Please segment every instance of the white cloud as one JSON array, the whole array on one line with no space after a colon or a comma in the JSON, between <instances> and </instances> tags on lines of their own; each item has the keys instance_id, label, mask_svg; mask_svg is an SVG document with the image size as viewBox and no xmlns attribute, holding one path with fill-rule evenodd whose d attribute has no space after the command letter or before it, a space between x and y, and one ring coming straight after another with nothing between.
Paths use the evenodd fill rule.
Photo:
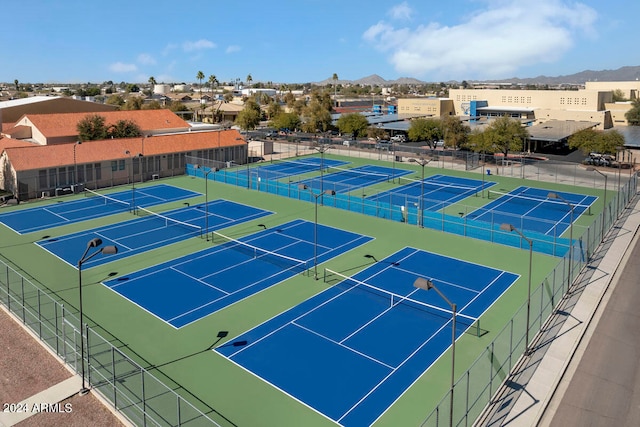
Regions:
<instances>
[{"instance_id":1,"label":"white cloud","mask_svg":"<svg viewBox=\"0 0 640 427\"><path fill-rule=\"evenodd\" d=\"M204 49L208 49L215 48L217 44L205 39L201 39L196 41L187 41L182 44L182 47L185 52L190 52Z\"/></svg>"},{"instance_id":2,"label":"white cloud","mask_svg":"<svg viewBox=\"0 0 640 427\"><path fill-rule=\"evenodd\" d=\"M137 62L144 65L156 65L156 60L150 54L144 53L140 53L137 58Z\"/></svg>"},{"instance_id":3,"label":"white cloud","mask_svg":"<svg viewBox=\"0 0 640 427\"><path fill-rule=\"evenodd\" d=\"M109 66L109 70L116 73L121 73L134 72L138 69L136 65L134 64L128 64L120 62L115 62L117 63L114 63Z\"/></svg>"},{"instance_id":4,"label":"white cloud","mask_svg":"<svg viewBox=\"0 0 640 427\"><path fill-rule=\"evenodd\" d=\"M227 53L228 54L237 52L241 50L241 47L237 45L231 45L226 48L225 53Z\"/></svg>"},{"instance_id":5,"label":"white cloud","mask_svg":"<svg viewBox=\"0 0 640 427\"><path fill-rule=\"evenodd\" d=\"M388 13L393 19L398 20L410 20L413 13L413 9L409 6L407 2L405 1L391 8Z\"/></svg>"},{"instance_id":6,"label":"white cloud","mask_svg":"<svg viewBox=\"0 0 640 427\"><path fill-rule=\"evenodd\" d=\"M363 39L389 55L389 59L399 73L418 77L425 76L445 76L458 79L509 77L520 67L540 63L557 61L575 45L579 31L592 36L597 15L593 9L580 3L568 3L562 0L539 0L533 7L528 3L517 0L488 1L485 9L474 11L465 21L453 26L444 26L437 23L422 24L414 28L397 28L383 21L373 25L363 33Z\"/></svg>"}]
</instances>

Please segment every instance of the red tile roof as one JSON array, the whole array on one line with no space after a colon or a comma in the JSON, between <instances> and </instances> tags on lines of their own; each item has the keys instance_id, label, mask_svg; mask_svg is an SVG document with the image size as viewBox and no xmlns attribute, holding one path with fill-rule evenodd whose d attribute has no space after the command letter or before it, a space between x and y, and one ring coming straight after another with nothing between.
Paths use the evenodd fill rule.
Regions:
<instances>
[{"instance_id":1,"label":"red tile roof","mask_svg":"<svg viewBox=\"0 0 640 427\"><path fill-rule=\"evenodd\" d=\"M150 156L235 146L247 144L237 130L225 130L227 131L192 132L170 135L159 135L143 138L112 139L97 141L88 141L78 145L72 143L47 146L40 146L32 144L28 146L11 146L4 148L11 164L16 171L21 171L73 165L74 146L76 146L76 160L77 164L94 163L127 158L126 150L136 154L140 153L146 156ZM9 139L1 139L0 144L6 140L13 141Z\"/></svg>"},{"instance_id":2,"label":"red tile roof","mask_svg":"<svg viewBox=\"0 0 640 427\"><path fill-rule=\"evenodd\" d=\"M29 114L22 116L18 123L21 124L32 123L46 138L70 136L78 135L77 124L84 118L91 115L99 115L105 118L105 124L108 126L122 120L129 120L134 122L139 126L143 133L147 133L155 131L169 130L173 130L177 131L186 130L190 127L188 123L169 110L165 109L157 110L133 110L102 112L95 112L48 114Z\"/></svg>"}]
</instances>

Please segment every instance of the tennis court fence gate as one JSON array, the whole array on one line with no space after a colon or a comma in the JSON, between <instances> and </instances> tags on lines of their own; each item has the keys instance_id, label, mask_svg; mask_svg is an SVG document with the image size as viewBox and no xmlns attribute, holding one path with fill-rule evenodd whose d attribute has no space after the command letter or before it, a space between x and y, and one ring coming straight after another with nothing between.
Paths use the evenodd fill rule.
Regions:
<instances>
[{"instance_id":1,"label":"tennis court fence gate","mask_svg":"<svg viewBox=\"0 0 640 427\"><path fill-rule=\"evenodd\" d=\"M5 262L0 259L0 302L11 313L68 366L77 373L81 372L81 363L85 364L86 378L92 390L98 393L129 421L138 426L221 426L214 418L223 423L224 417L212 408L198 408L175 391L180 386L171 383L170 378L159 378L162 374L154 375L132 359L85 323L82 337L78 318L62 303L18 272ZM81 339L85 340L85 358L81 357Z\"/></svg>"}]
</instances>

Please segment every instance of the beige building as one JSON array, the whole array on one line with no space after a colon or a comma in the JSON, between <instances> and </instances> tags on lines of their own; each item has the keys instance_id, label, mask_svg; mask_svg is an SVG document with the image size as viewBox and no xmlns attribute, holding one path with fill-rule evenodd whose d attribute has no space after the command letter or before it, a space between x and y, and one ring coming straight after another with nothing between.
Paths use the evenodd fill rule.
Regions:
<instances>
[{"instance_id":1,"label":"beige building","mask_svg":"<svg viewBox=\"0 0 640 427\"><path fill-rule=\"evenodd\" d=\"M402 98L398 99L398 114L401 118L422 117L442 117L448 115L454 115L456 114L454 105L452 100L448 98L434 98L429 97L425 98Z\"/></svg>"},{"instance_id":2,"label":"beige building","mask_svg":"<svg viewBox=\"0 0 640 427\"><path fill-rule=\"evenodd\" d=\"M613 91L620 90L623 94L625 98L629 100L633 100L638 98L640 94L640 81L629 81L613 82L609 81L595 82L586 82L584 87L588 90L605 91Z\"/></svg>"},{"instance_id":3,"label":"beige building","mask_svg":"<svg viewBox=\"0 0 640 427\"><path fill-rule=\"evenodd\" d=\"M457 115L472 117L496 117L506 115L516 118L529 119L536 123L543 123L550 120L573 121L579 121L597 123L597 129L607 129L613 126L613 121L610 113L606 108L606 104L612 102L612 90L604 91L583 89L579 90L544 90L492 89L450 89L450 98L453 102Z\"/></svg>"}]
</instances>

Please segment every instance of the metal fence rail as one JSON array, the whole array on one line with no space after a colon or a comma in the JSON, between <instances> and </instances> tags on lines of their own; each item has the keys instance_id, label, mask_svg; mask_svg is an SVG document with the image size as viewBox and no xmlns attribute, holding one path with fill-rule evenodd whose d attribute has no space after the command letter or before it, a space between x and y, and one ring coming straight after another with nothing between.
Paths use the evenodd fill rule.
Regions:
<instances>
[{"instance_id":1,"label":"metal fence rail","mask_svg":"<svg viewBox=\"0 0 640 427\"><path fill-rule=\"evenodd\" d=\"M85 364L88 382L94 391L99 393L118 411L134 424L141 426L221 426L212 418L220 415L212 409L200 410L134 361L91 328L84 324L84 334L80 334L79 320L59 301L0 259L0 302L26 326L66 364L78 374L81 369L81 363ZM80 339L85 339L86 356L82 361Z\"/></svg>"}]
</instances>

